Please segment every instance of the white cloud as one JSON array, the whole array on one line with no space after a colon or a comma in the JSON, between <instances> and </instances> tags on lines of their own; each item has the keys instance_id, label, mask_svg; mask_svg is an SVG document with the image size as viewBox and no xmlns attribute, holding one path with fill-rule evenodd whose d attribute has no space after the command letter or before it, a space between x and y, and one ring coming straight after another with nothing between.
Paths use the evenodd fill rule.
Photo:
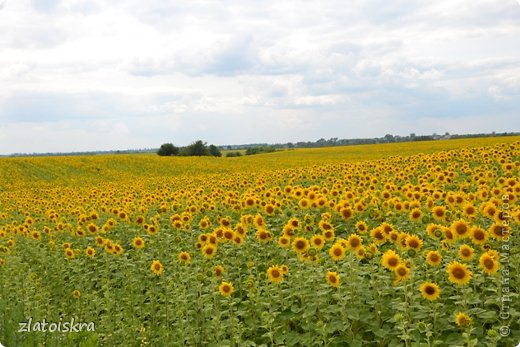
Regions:
<instances>
[{"instance_id":1,"label":"white cloud","mask_svg":"<svg viewBox=\"0 0 520 347\"><path fill-rule=\"evenodd\" d=\"M383 4L379 1L326 2L276 1L200 0L171 2L160 0L19 0L4 2L0 12L0 94L0 153L82 149L155 147L170 139L185 143L201 138L218 144L310 140L326 137L380 136L391 132L483 132L497 130L485 117L507 121L511 132L520 130L519 103L520 48L517 43L520 32L520 6L512 1L499 3L489 0L447 0L428 3L406 0ZM39 140L33 143L23 141L28 132Z\"/></svg>"}]
</instances>

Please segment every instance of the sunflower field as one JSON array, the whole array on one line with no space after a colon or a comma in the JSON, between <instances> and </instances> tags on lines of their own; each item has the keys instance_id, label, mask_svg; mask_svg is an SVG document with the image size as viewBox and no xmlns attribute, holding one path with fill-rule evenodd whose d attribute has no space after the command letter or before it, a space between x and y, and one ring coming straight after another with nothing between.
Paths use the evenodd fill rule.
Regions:
<instances>
[{"instance_id":1,"label":"sunflower field","mask_svg":"<svg viewBox=\"0 0 520 347\"><path fill-rule=\"evenodd\" d=\"M519 255L520 193L520 138L511 137L281 151L238 158L173 158L144 154L53 157L0 158L0 344L14 346L516 346L520 340ZM90 329L59 330L71 321L80 322Z\"/></svg>"}]
</instances>

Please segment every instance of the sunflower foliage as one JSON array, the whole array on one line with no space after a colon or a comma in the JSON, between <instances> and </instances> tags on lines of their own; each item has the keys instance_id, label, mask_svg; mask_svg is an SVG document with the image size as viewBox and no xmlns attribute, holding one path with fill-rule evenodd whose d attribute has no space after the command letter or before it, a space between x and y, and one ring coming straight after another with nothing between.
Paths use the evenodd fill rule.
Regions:
<instances>
[{"instance_id":1,"label":"sunflower foliage","mask_svg":"<svg viewBox=\"0 0 520 347\"><path fill-rule=\"evenodd\" d=\"M251 158L247 156L225 161L209 157L194 158L174 157L166 161L155 155L139 155L15 158L0 158L0 342L7 346L182 346L514 346L520 339L519 257L518 250L520 180L519 175L520 143L517 137L282 151ZM69 332L19 332L19 322L79 321L95 323L95 331Z\"/></svg>"}]
</instances>

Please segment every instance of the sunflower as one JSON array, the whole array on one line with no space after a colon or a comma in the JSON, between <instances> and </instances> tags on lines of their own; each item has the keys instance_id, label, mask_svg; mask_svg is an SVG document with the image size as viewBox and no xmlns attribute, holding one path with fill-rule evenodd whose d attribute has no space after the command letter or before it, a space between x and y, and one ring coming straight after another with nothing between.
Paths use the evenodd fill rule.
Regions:
<instances>
[{"instance_id":1,"label":"sunflower","mask_svg":"<svg viewBox=\"0 0 520 347\"><path fill-rule=\"evenodd\" d=\"M455 317L455 322L457 326L462 327L472 326L472 321L471 317L466 314L467 313L458 312Z\"/></svg>"},{"instance_id":2,"label":"sunflower","mask_svg":"<svg viewBox=\"0 0 520 347\"><path fill-rule=\"evenodd\" d=\"M281 265L280 268L283 274L284 274L288 273L289 269L287 265Z\"/></svg>"},{"instance_id":3,"label":"sunflower","mask_svg":"<svg viewBox=\"0 0 520 347\"><path fill-rule=\"evenodd\" d=\"M409 219L416 222L420 220L423 215L422 211L418 208L415 208L411 210L409 214Z\"/></svg>"},{"instance_id":4,"label":"sunflower","mask_svg":"<svg viewBox=\"0 0 520 347\"><path fill-rule=\"evenodd\" d=\"M160 276L164 270L164 268L160 261L158 260L153 260L153 261L150 267L150 270L158 276Z\"/></svg>"},{"instance_id":5,"label":"sunflower","mask_svg":"<svg viewBox=\"0 0 520 347\"><path fill-rule=\"evenodd\" d=\"M264 207L264 211L265 211L267 215L272 216L274 215L275 211L275 207L273 205L269 204L268 204Z\"/></svg>"},{"instance_id":6,"label":"sunflower","mask_svg":"<svg viewBox=\"0 0 520 347\"><path fill-rule=\"evenodd\" d=\"M294 239L292 245L293 250L298 253L301 254L305 252L309 249L310 246L308 241L306 238L302 237L298 237Z\"/></svg>"},{"instance_id":7,"label":"sunflower","mask_svg":"<svg viewBox=\"0 0 520 347\"><path fill-rule=\"evenodd\" d=\"M483 208L483 214L490 219L494 219L498 212L497 208L496 207L493 203L490 203Z\"/></svg>"},{"instance_id":8,"label":"sunflower","mask_svg":"<svg viewBox=\"0 0 520 347\"><path fill-rule=\"evenodd\" d=\"M398 282L401 281L408 279L410 276L411 272L410 268L405 265L407 264L401 263L394 269L394 272L397 278L396 279Z\"/></svg>"},{"instance_id":9,"label":"sunflower","mask_svg":"<svg viewBox=\"0 0 520 347\"><path fill-rule=\"evenodd\" d=\"M322 232L330 231L334 231L334 227L327 221L325 220L321 220L318 224L319 227Z\"/></svg>"},{"instance_id":10,"label":"sunflower","mask_svg":"<svg viewBox=\"0 0 520 347\"><path fill-rule=\"evenodd\" d=\"M432 301L436 300L439 298L441 290L437 284L432 282L423 282L420 287L421 296L426 299Z\"/></svg>"},{"instance_id":11,"label":"sunflower","mask_svg":"<svg viewBox=\"0 0 520 347\"><path fill-rule=\"evenodd\" d=\"M221 277L223 274L225 270L223 266L221 265L216 265L214 268L214 273L216 277Z\"/></svg>"},{"instance_id":12,"label":"sunflower","mask_svg":"<svg viewBox=\"0 0 520 347\"><path fill-rule=\"evenodd\" d=\"M318 250L320 250L324 247L325 243L325 240L323 236L321 235L313 235L310 240L310 245L311 243L312 247Z\"/></svg>"},{"instance_id":13,"label":"sunflower","mask_svg":"<svg viewBox=\"0 0 520 347\"><path fill-rule=\"evenodd\" d=\"M464 220L458 220L453 223L452 224L450 228L454 235L458 238L464 238L468 236L470 228Z\"/></svg>"},{"instance_id":14,"label":"sunflower","mask_svg":"<svg viewBox=\"0 0 520 347\"><path fill-rule=\"evenodd\" d=\"M217 249L215 245L210 243L202 247L202 253L205 258L212 258L216 253Z\"/></svg>"},{"instance_id":15,"label":"sunflower","mask_svg":"<svg viewBox=\"0 0 520 347\"><path fill-rule=\"evenodd\" d=\"M511 231L508 225L502 225L498 223L494 223L489 227L488 232L492 237L499 240L503 240L509 238Z\"/></svg>"},{"instance_id":16,"label":"sunflower","mask_svg":"<svg viewBox=\"0 0 520 347\"><path fill-rule=\"evenodd\" d=\"M454 261L448 265L447 269L448 277L449 281L456 284L463 285L468 284L472 276L472 272L468 269L467 265Z\"/></svg>"},{"instance_id":17,"label":"sunflower","mask_svg":"<svg viewBox=\"0 0 520 347\"><path fill-rule=\"evenodd\" d=\"M103 237L99 236L98 235L95 239L96 246L103 247L105 245L105 241Z\"/></svg>"},{"instance_id":18,"label":"sunflower","mask_svg":"<svg viewBox=\"0 0 520 347\"><path fill-rule=\"evenodd\" d=\"M328 271L326 275L326 280L328 284L334 288L338 288L340 284L340 277L337 272L332 272Z\"/></svg>"},{"instance_id":19,"label":"sunflower","mask_svg":"<svg viewBox=\"0 0 520 347\"><path fill-rule=\"evenodd\" d=\"M73 259L75 257L75 253L74 252L71 248L67 248L66 250L65 248L65 256L69 259Z\"/></svg>"},{"instance_id":20,"label":"sunflower","mask_svg":"<svg viewBox=\"0 0 520 347\"><path fill-rule=\"evenodd\" d=\"M361 246L355 250L355 254L357 258L358 259L360 260L365 258L366 255L367 257L367 253L365 247Z\"/></svg>"},{"instance_id":21,"label":"sunflower","mask_svg":"<svg viewBox=\"0 0 520 347\"><path fill-rule=\"evenodd\" d=\"M477 211L477 210L473 204L469 203L468 203L463 206L463 212L465 217L472 220L473 219L476 217Z\"/></svg>"},{"instance_id":22,"label":"sunflower","mask_svg":"<svg viewBox=\"0 0 520 347\"><path fill-rule=\"evenodd\" d=\"M440 221L444 221L446 218L446 207L444 206L434 206L432 210L432 214L433 218Z\"/></svg>"},{"instance_id":23,"label":"sunflower","mask_svg":"<svg viewBox=\"0 0 520 347\"><path fill-rule=\"evenodd\" d=\"M394 251L390 249L383 254L382 259L382 265L389 270L394 270L400 265L401 261L401 259L399 255Z\"/></svg>"},{"instance_id":24,"label":"sunflower","mask_svg":"<svg viewBox=\"0 0 520 347\"><path fill-rule=\"evenodd\" d=\"M278 245L284 248L289 248L291 245L291 241L289 237L284 236L280 236L278 239Z\"/></svg>"},{"instance_id":25,"label":"sunflower","mask_svg":"<svg viewBox=\"0 0 520 347\"><path fill-rule=\"evenodd\" d=\"M378 250L377 244L373 243L372 242L369 246L369 248L370 252L374 255L379 254L379 248Z\"/></svg>"},{"instance_id":26,"label":"sunflower","mask_svg":"<svg viewBox=\"0 0 520 347\"><path fill-rule=\"evenodd\" d=\"M479 259L479 264L485 274L490 275L495 275L499 268L499 262L493 258L493 256L486 252L481 255Z\"/></svg>"},{"instance_id":27,"label":"sunflower","mask_svg":"<svg viewBox=\"0 0 520 347\"><path fill-rule=\"evenodd\" d=\"M92 223L89 223L87 227L87 229L90 233L94 233L98 232L99 229L98 226Z\"/></svg>"},{"instance_id":28,"label":"sunflower","mask_svg":"<svg viewBox=\"0 0 520 347\"><path fill-rule=\"evenodd\" d=\"M244 242L244 237L241 236L237 234L233 239L234 244L239 246L243 244Z\"/></svg>"},{"instance_id":29,"label":"sunflower","mask_svg":"<svg viewBox=\"0 0 520 347\"><path fill-rule=\"evenodd\" d=\"M426 262L431 266L436 266L440 265L442 261L442 257L440 253L438 251L432 250L434 251L430 251L426 252L425 259L426 257Z\"/></svg>"},{"instance_id":30,"label":"sunflower","mask_svg":"<svg viewBox=\"0 0 520 347\"><path fill-rule=\"evenodd\" d=\"M230 282L222 282L219 286L219 291L222 296L226 297L230 297L234 291L233 284Z\"/></svg>"},{"instance_id":31,"label":"sunflower","mask_svg":"<svg viewBox=\"0 0 520 347\"><path fill-rule=\"evenodd\" d=\"M384 243L386 241L386 237L382 229L383 228L378 227L371 230L370 235L375 241L376 242L380 244Z\"/></svg>"},{"instance_id":32,"label":"sunflower","mask_svg":"<svg viewBox=\"0 0 520 347\"><path fill-rule=\"evenodd\" d=\"M208 218L206 217L204 217L204 218L200 220L198 224L199 228L204 230L208 228L211 224Z\"/></svg>"},{"instance_id":33,"label":"sunflower","mask_svg":"<svg viewBox=\"0 0 520 347\"><path fill-rule=\"evenodd\" d=\"M267 271L267 275L270 281L274 283L278 283L282 282L284 273L282 269L280 267L276 266L270 266Z\"/></svg>"},{"instance_id":34,"label":"sunflower","mask_svg":"<svg viewBox=\"0 0 520 347\"><path fill-rule=\"evenodd\" d=\"M145 241L141 237L137 237L132 240L132 246L137 249L142 249L145 245Z\"/></svg>"},{"instance_id":35,"label":"sunflower","mask_svg":"<svg viewBox=\"0 0 520 347\"><path fill-rule=\"evenodd\" d=\"M75 298L80 298L81 294L82 293L78 290L74 290L72 293L72 296Z\"/></svg>"},{"instance_id":36,"label":"sunflower","mask_svg":"<svg viewBox=\"0 0 520 347\"><path fill-rule=\"evenodd\" d=\"M408 235L406 239L406 243L407 247L414 249L414 250L418 251L422 248L423 244L423 242L418 236L414 235Z\"/></svg>"},{"instance_id":37,"label":"sunflower","mask_svg":"<svg viewBox=\"0 0 520 347\"><path fill-rule=\"evenodd\" d=\"M488 240L489 236L487 232L483 229L479 227L473 227L470 232L471 239L473 244L478 245L485 243Z\"/></svg>"},{"instance_id":38,"label":"sunflower","mask_svg":"<svg viewBox=\"0 0 520 347\"><path fill-rule=\"evenodd\" d=\"M91 247L87 247L85 251L85 252L87 256L92 258L93 257L94 257L96 252L94 248Z\"/></svg>"},{"instance_id":39,"label":"sunflower","mask_svg":"<svg viewBox=\"0 0 520 347\"><path fill-rule=\"evenodd\" d=\"M426 232L430 238L431 237L433 239L437 239L443 236L444 234L442 230L442 226L435 224L431 223L426 226Z\"/></svg>"},{"instance_id":40,"label":"sunflower","mask_svg":"<svg viewBox=\"0 0 520 347\"><path fill-rule=\"evenodd\" d=\"M343 218L343 219L348 220L353 216L353 212L351 208L349 207L345 207L347 208L342 208L340 211L340 213Z\"/></svg>"},{"instance_id":41,"label":"sunflower","mask_svg":"<svg viewBox=\"0 0 520 347\"><path fill-rule=\"evenodd\" d=\"M454 242L455 242L456 238L456 234L452 231L453 230L449 228L445 228L443 229L444 233L444 240L445 242L450 244Z\"/></svg>"},{"instance_id":42,"label":"sunflower","mask_svg":"<svg viewBox=\"0 0 520 347\"><path fill-rule=\"evenodd\" d=\"M301 198L303 199L299 200L298 205L300 208L301 209L305 209L309 207L310 205L310 201L306 198Z\"/></svg>"},{"instance_id":43,"label":"sunflower","mask_svg":"<svg viewBox=\"0 0 520 347\"><path fill-rule=\"evenodd\" d=\"M272 234L268 231L264 229L258 229L256 233L256 238L258 242L262 243L266 243L272 240Z\"/></svg>"},{"instance_id":44,"label":"sunflower","mask_svg":"<svg viewBox=\"0 0 520 347\"><path fill-rule=\"evenodd\" d=\"M297 229L299 228L301 224L298 218L291 218L287 223L287 225L291 226L293 229Z\"/></svg>"},{"instance_id":45,"label":"sunflower","mask_svg":"<svg viewBox=\"0 0 520 347\"><path fill-rule=\"evenodd\" d=\"M234 238L235 234L233 230L229 228L225 228L223 232L223 238L226 240L232 240Z\"/></svg>"},{"instance_id":46,"label":"sunflower","mask_svg":"<svg viewBox=\"0 0 520 347\"><path fill-rule=\"evenodd\" d=\"M358 221L355 225L355 226L359 233L364 233L368 230L368 226L366 222L362 221Z\"/></svg>"},{"instance_id":47,"label":"sunflower","mask_svg":"<svg viewBox=\"0 0 520 347\"><path fill-rule=\"evenodd\" d=\"M335 233L334 230L327 230L322 232L322 235L326 242L327 241L333 241L335 237Z\"/></svg>"},{"instance_id":48,"label":"sunflower","mask_svg":"<svg viewBox=\"0 0 520 347\"><path fill-rule=\"evenodd\" d=\"M183 251L178 254L178 259L180 263L189 264L191 260L191 257L189 253L185 251Z\"/></svg>"},{"instance_id":49,"label":"sunflower","mask_svg":"<svg viewBox=\"0 0 520 347\"><path fill-rule=\"evenodd\" d=\"M361 247L362 247L362 243L363 241L359 235L355 234L351 234L347 240L347 248L350 250L356 250Z\"/></svg>"},{"instance_id":50,"label":"sunflower","mask_svg":"<svg viewBox=\"0 0 520 347\"><path fill-rule=\"evenodd\" d=\"M35 240L40 240L41 238L41 236L39 232L38 231L34 231L31 233L31 237Z\"/></svg>"},{"instance_id":51,"label":"sunflower","mask_svg":"<svg viewBox=\"0 0 520 347\"><path fill-rule=\"evenodd\" d=\"M465 261L469 261L473 258L474 254L474 249L468 245L466 244L464 244L459 247L459 249L458 254L459 258Z\"/></svg>"},{"instance_id":52,"label":"sunflower","mask_svg":"<svg viewBox=\"0 0 520 347\"><path fill-rule=\"evenodd\" d=\"M241 223L238 223L235 227L235 234L241 236L241 237L245 237L247 233L247 227Z\"/></svg>"},{"instance_id":53,"label":"sunflower","mask_svg":"<svg viewBox=\"0 0 520 347\"><path fill-rule=\"evenodd\" d=\"M330 256L332 260L337 261L335 262L342 260L345 256L345 250L341 244L337 243L336 243L332 245L332 246L329 250L329 256Z\"/></svg>"}]
</instances>

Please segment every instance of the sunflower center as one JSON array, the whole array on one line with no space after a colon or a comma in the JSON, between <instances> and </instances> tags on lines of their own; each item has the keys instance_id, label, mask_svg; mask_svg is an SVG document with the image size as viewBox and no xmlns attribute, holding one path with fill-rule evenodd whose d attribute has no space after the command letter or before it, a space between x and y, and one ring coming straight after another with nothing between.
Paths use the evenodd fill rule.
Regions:
<instances>
[{"instance_id":1,"label":"sunflower center","mask_svg":"<svg viewBox=\"0 0 520 347\"><path fill-rule=\"evenodd\" d=\"M350 240L350 243L351 247L355 248L360 245L358 244L360 243L358 239L356 238L354 238Z\"/></svg>"},{"instance_id":2,"label":"sunflower center","mask_svg":"<svg viewBox=\"0 0 520 347\"><path fill-rule=\"evenodd\" d=\"M332 275L330 276L329 277L329 281L332 283L336 283L337 281L337 280L336 276Z\"/></svg>"},{"instance_id":3,"label":"sunflower center","mask_svg":"<svg viewBox=\"0 0 520 347\"><path fill-rule=\"evenodd\" d=\"M278 270L274 269L275 270L272 270L271 274L273 278L276 278L280 277L281 274L280 273Z\"/></svg>"},{"instance_id":4,"label":"sunflower center","mask_svg":"<svg viewBox=\"0 0 520 347\"><path fill-rule=\"evenodd\" d=\"M407 270L404 268L399 268L397 272L398 272L398 275L402 277L406 275L407 274Z\"/></svg>"},{"instance_id":5,"label":"sunflower center","mask_svg":"<svg viewBox=\"0 0 520 347\"><path fill-rule=\"evenodd\" d=\"M391 258L388 260L388 264L393 267L398 265L398 259L396 258Z\"/></svg>"},{"instance_id":6,"label":"sunflower center","mask_svg":"<svg viewBox=\"0 0 520 347\"><path fill-rule=\"evenodd\" d=\"M483 240L484 238L484 233L483 233L480 231L476 232L475 231L474 238L477 240Z\"/></svg>"},{"instance_id":7,"label":"sunflower center","mask_svg":"<svg viewBox=\"0 0 520 347\"><path fill-rule=\"evenodd\" d=\"M462 279L465 278L466 272L461 268L455 268L452 272L453 276L458 279Z\"/></svg>"},{"instance_id":8,"label":"sunflower center","mask_svg":"<svg viewBox=\"0 0 520 347\"><path fill-rule=\"evenodd\" d=\"M436 291L434 287L430 286L428 286L425 288L425 292L429 295L431 295L435 294Z\"/></svg>"},{"instance_id":9,"label":"sunflower center","mask_svg":"<svg viewBox=\"0 0 520 347\"><path fill-rule=\"evenodd\" d=\"M486 258L483 263L483 264L486 268L490 270L493 269L494 265L494 261L492 259L488 258Z\"/></svg>"},{"instance_id":10,"label":"sunflower center","mask_svg":"<svg viewBox=\"0 0 520 347\"><path fill-rule=\"evenodd\" d=\"M459 225L458 227L457 225L456 232L460 235L461 235L465 233L466 233L467 229L464 225Z\"/></svg>"},{"instance_id":11,"label":"sunflower center","mask_svg":"<svg viewBox=\"0 0 520 347\"><path fill-rule=\"evenodd\" d=\"M341 256L342 252L342 250L338 247L339 248L335 248L334 251L334 255L337 256Z\"/></svg>"}]
</instances>

